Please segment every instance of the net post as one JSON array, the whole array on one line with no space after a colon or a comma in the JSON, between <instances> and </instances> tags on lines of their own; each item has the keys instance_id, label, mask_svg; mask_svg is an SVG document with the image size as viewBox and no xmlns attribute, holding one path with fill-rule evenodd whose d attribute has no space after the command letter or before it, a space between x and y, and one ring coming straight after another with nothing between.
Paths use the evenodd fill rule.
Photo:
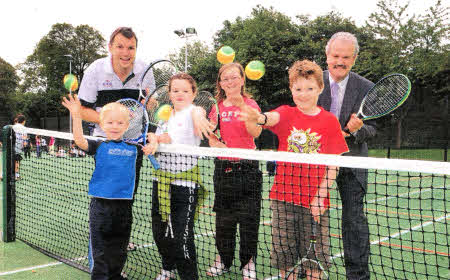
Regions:
<instances>
[{"instance_id":1,"label":"net post","mask_svg":"<svg viewBox=\"0 0 450 280\"><path fill-rule=\"evenodd\" d=\"M3 127L2 135L3 137L2 141L3 145L2 150L2 173L3 177L2 184L2 198L1 202L2 212L2 234L1 238L3 242L11 242L15 241L15 180L15 171L13 157L14 159L14 144L15 140L13 136L13 131L12 126L8 125Z\"/></svg>"}]
</instances>

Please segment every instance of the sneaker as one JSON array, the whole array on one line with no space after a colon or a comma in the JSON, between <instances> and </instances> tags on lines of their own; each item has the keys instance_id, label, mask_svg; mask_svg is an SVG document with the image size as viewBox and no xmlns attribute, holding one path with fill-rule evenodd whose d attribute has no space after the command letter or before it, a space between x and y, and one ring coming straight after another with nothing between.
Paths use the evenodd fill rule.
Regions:
<instances>
[{"instance_id":1,"label":"sneaker","mask_svg":"<svg viewBox=\"0 0 450 280\"><path fill-rule=\"evenodd\" d=\"M157 280L169 280L176 279L176 270L172 270L168 271L168 270L161 269L161 273L154 279Z\"/></svg>"},{"instance_id":2,"label":"sneaker","mask_svg":"<svg viewBox=\"0 0 450 280\"><path fill-rule=\"evenodd\" d=\"M212 266L208 269L206 274L209 276L214 277L216 277L224 274L229 272L230 271L228 267L227 269L224 264L222 262L218 262L216 261L213 266Z\"/></svg>"},{"instance_id":3,"label":"sneaker","mask_svg":"<svg viewBox=\"0 0 450 280\"><path fill-rule=\"evenodd\" d=\"M243 269L242 272L243 276L243 280L256 280L256 273L255 264L251 259Z\"/></svg>"}]
</instances>

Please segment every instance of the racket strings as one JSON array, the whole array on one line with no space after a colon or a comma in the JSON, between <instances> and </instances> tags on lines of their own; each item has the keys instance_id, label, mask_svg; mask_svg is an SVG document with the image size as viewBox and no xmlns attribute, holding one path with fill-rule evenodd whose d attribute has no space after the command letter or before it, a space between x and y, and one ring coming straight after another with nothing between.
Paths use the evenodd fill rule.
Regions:
<instances>
[{"instance_id":1,"label":"racket strings","mask_svg":"<svg viewBox=\"0 0 450 280\"><path fill-rule=\"evenodd\" d=\"M206 112L206 116L209 116L210 113L215 106L216 102L215 98L208 92L206 92L202 91L201 93L200 91L194 100L193 103L198 106L202 107Z\"/></svg>"},{"instance_id":2,"label":"racket strings","mask_svg":"<svg viewBox=\"0 0 450 280\"><path fill-rule=\"evenodd\" d=\"M215 124L215 127L213 128L213 132L220 141L221 137L219 129L219 114L218 109L217 102L215 98L210 92L206 91L200 91L197 95L193 102L194 105L202 107L206 112L206 116L210 121L210 123ZM209 117L212 111L214 112L214 116L210 119Z\"/></svg>"},{"instance_id":3,"label":"racket strings","mask_svg":"<svg viewBox=\"0 0 450 280\"><path fill-rule=\"evenodd\" d=\"M173 75L177 73L177 70L175 66L172 62L168 61L162 61L153 65L152 69L155 81L156 88L163 86L168 84L169 80Z\"/></svg>"},{"instance_id":4,"label":"racket strings","mask_svg":"<svg viewBox=\"0 0 450 280\"><path fill-rule=\"evenodd\" d=\"M169 97L167 84L166 84L159 86L152 95L151 97L147 99L145 103L145 107L147 111L149 119L149 122L155 125L159 125L160 121L162 121L161 117L159 113L161 108L166 105L172 107L172 104ZM166 121L165 118L164 121Z\"/></svg>"},{"instance_id":5,"label":"racket strings","mask_svg":"<svg viewBox=\"0 0 450 280\"><path fill-rule=\"evenodd\" d=\"M134 100L130 99L124 99L117 101L128 109L130 113L130 117L129 126L127 130L122 137L125 139L134 140L140 138L146 131L148 120L147 120L144 108L140 103Z\"/></svg>"},{"instance_id":6,"label":"racket strings","mask_svg":"<svg viewBox=\"0 0 450 280\"><path fill-rule=\"evenodd\" d=\"M171 61L167 60L159 60L149 65L141 78L140 89L140 98L144 99L150 95L151 96L155 90L156 90L160 87L168 84L169 80L173 75L177 73L177 70L175 66ZM141 85L148 84L152 85L149 88L143 89Z\"/></svg>"},{"instance_id":7,"label":"racket strings","mask_svg":"<svg viewBox=\"0 0 450 280\"><path fill-rule=\"evenodd\" d=\"M395 109L401 105L404 101L408 95L409 91L409 82L405 76L399 75L394 75L386 78L381 81L369 91L365 99L364 104L362 111L363 115L368 116L373 116L382 115Z\"/></svg>"}]
</instances>

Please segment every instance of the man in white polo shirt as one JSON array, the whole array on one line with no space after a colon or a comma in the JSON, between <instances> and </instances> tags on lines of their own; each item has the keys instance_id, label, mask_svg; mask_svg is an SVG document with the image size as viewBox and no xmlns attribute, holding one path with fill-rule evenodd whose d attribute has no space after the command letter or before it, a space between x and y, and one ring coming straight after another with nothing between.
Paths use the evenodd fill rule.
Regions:
<instances>
[{"instance_id":1,"label":"man in white polo shirt","mask_svg":"<svg viewBox=\"0 0 450 280\"><path fill-rule=\"evenodd\" d=\"M82 119L91 123L95 123L94 136L106 136L99 126L99 112L102 107L108 103L116 101L123 98L132 98L138 100L139 96L139 84L146 66L144 62L136 60L137 38L132 29L128 27L119 27L111 34L108 46L110 54L108 57L102 58L93 62L86 70L79 89L78 96L82 105ZM148 73L143 83L142 88L151 91L156 87L152 73Z\"/></svg>"}]
</instances>

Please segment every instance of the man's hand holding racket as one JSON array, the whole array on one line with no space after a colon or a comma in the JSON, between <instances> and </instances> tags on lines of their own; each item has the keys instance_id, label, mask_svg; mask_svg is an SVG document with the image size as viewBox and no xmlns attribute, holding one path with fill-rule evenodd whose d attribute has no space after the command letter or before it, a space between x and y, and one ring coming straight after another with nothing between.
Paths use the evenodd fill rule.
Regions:
<instances>
[{"instance_id":1,"label":"man's hand holding racket","mask_svg":"<svg viewBox=\"0 0 450 280\"><path fill-rule=\"evenodd\" d=\"M411 90L411 83L405 75L399 74L392 74L383 78L379 81L368 91L363 99L357 114L353 114L344 129L344 136L348 136L348 134L359 130L362 126L362 121L365 120L375 119L386 115L392 112L401 106L405 102L409 95ZM356 120L358 117L361 121Z\"/></svg>"},{"instance_id":2,"label":"man's hand holding racket","mask_svg":"<svg viewBox=\"0 0 450 280\"><path fill-rule=\"evenodd\" d=\"M356 132L361 129L364 124L362 119L358 118L357 115L356 113L352 114L345 128L342 132L344 137L346 137L350 136L350 133L352 133Z\"/></svg>"}]
</instances>

